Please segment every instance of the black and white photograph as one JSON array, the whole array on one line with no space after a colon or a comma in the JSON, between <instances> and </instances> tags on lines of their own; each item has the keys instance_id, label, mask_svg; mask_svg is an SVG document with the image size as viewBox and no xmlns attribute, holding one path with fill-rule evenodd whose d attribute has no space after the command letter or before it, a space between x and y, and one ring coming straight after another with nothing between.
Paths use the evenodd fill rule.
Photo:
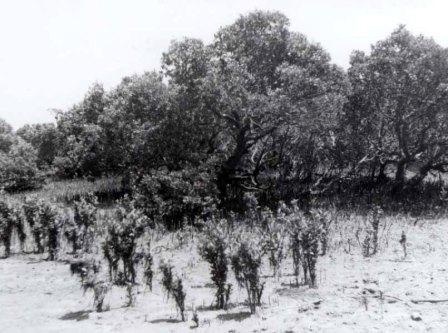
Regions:
<instances>
[{"instance_id":1,"label":"black and white photograph","mask_svg":"<svg viewBox=\"0 0 448 333\"><path fill-rule=\"evenodd\" d=\"M343 333L448 332L448 1L439 0L0 0L0 333L88 333L92 332L167 333L295 333L314 332Z\"/></svg>"}]
</instances>

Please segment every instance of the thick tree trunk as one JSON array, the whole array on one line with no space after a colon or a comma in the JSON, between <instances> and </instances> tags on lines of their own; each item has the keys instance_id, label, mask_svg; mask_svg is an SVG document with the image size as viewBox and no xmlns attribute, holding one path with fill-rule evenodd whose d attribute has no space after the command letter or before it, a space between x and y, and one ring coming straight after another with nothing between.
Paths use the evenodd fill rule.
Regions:
<instances>
[{"instance_id":1,"label":"thick tree trunk","mask_svg":"<svg viewBox=\"0 0 448 333\"><path fill-rule=\"evenodd\" d=\"M379 170L377 178L377 182L380 183L382 183L386 181L387 179L385 172L385 171L387 164L385 163L381 163L383 164L380 164Z\"/></svg>"},{"instance_id":2,"label":"thick tree trunk","mask_svg":"<svg viewBox=\"0 0 448 333\"><path fill-rule=\"evenodd\" d=\"M403 161L399 161L397 164L397 168L395 176L395 180L397 184L403 184L405 180L405 169L406 163Z\"/></svg>"},{"instance_id":3,"label":"thick tree trunk","mask_svg":"<svg viewBox=\"0 0 448 333\"><path fill-rule=\"evenodd\" d=\"M396 194L402 190L405 180L405 170L406 162L402 160L397 163L397 167L395 175L395 180L394 193Z\"/></svg>"},{"instance_id":4,"label":"thick tree trunk","mask_svg":"<svg viewBox=\"0 0 448 333\"><path fill-rule=\"evenodd\" d=\"M242 128L237 137L237 141L236 146L232 154L223 165L220 171L217 176L217 185L221 200L221 204L225 207L229 204L229 198L228 187L231 183L232 177L236 174L236 169L240 163L243 157L246 153L248 149L246 139L246 128Z\"/></svg>"}]
</instances>

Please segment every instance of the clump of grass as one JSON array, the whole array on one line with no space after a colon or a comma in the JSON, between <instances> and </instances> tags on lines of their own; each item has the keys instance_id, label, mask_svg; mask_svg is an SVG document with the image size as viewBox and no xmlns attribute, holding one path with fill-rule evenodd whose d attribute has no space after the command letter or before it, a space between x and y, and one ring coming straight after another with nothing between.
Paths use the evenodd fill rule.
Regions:
<instances>
[{"instance_id":1,"label":"clump of grass","mask_svg":"<svg viewBox=\"0 0 448 333\"><path fill-rule=\"evenodd\" d=\"M40 190L34 191L23 192L12 195L12 197L20 199L29 196L39 196L39 198L49 201L70 204L93 193L102 201L112 201L121 198L124 194L125 190L123 186L122 179L119 177L103 177L91 181L84 179L78 179L57 181L53 181L46 184Z\"/></svg>"}]
</instances>

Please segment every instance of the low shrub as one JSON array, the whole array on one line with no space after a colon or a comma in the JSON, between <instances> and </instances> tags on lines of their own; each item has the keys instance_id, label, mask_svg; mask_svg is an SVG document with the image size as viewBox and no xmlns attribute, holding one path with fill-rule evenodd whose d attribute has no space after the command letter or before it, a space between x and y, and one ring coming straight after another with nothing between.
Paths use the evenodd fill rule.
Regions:
<instances>
[{"instance_id":1,"label":"low shrub","mask_svg":"<svg viewBox=\"0 0 448 333\"><path fill-rule=\"evenodd\" d=\"M3 189L8 192L16 192L40 188L43 183L43 178L36 164L37 158L36 151L28 144L22 140L16 140L7 154L0 151L0 189Z\"/></svg>"},{"instance_id":2,"label":"low shrub","mask_svg":"<svg viewBox=\"0 0 448 333\"><path fill-rule=\"evenodd\" d=\"M24 200L23 209L25 218L30 228L36 248L36 253L44 253L44 248L43 242L44 232L43 227L40 223L39 214L40 206L42 202L34 197L28 196Z\"/></svg>"},{"instance_id":3,"label":"low shrub","mask_svg":"<svg viewBox=\"0 0 448 333\"><path fill-rule=\"evenodd\" d=\"M300 241L302 250L304 271L305 283L307 283L312 287L316 287L316 268L319 252L319 240L321 236L321 231L319 227L316 223L311 223L307 224L301 232L301 236ZM309 275L309 281L307 276L307 272Z\"/></svg>"},{"instance_id":4,"label":"low shrub","mask_svg":"<svg viewBox=\"0 0 448 333\"><path fill-rule=\"evenodd\" d=\"M58 218L58 211L55 206L48 203L43 202L39 208L38 216L40 225L43 226L43 235L46 240L46 244L48 248L49 260L55 260L56 255L59 247L59 240L61 224Z\"/></svg>"},{"instance_id":5,"label":"low shrub","mask_svg":"<svg viewBox=\"0 0 448 333\"><path fill-rule=\"evenodd\" d=\"M154 273L153 270L153 258L150 252L148 251L145 255L143 259L144 261L144 268L143 272L144 282L147 287L151 290L152 290L152 285Z\"/></svg>"},{"instance_id":6,"label":"low shrub","mask_svg":"<svg viewBox=\"0 0 448 333\"><path fill-rule=\"evenodd\" d=\"M268 254L269 263L273 271L273 276L278 276L280 271L281 263L286 256L285 249L288 233L288 220L282 205L275 216L269 209L264 210L261 215L262 219L261 228L261 239L263 251Z\"/></svg>"},{"instance_id":7,"label":"low shrub","mask_svg":"<svg viewBox=\"0 0 448 333\"><path fill-rule=\"evenodd\" d=\"M107 222L107 235L102 247L104 256L108 262L110 279L115 282L119 282L119 262L121 261L123 265L123 273L124 282L135 283L136 275L135 265L144 257L141 253L137 253L137 241L142 235L145 229L148 225L149 221L143 213L134 207L133 204L122 202L120 206L116 208L112 216Z\"/></svg>"},{"instance_id":8,"label":"low shrub","mask_svg":"<svg viewBox=\"0 0 448 333\"><path fill-rule=\"evenodd\" d=\"M100 274L101 267L99 261L92 259L85 260L81 260L70 263L70 268L72 275L75 274L79 275L81 280L81 285L85 294L89 290L93 290L94 303L93 301L94 308L96 312L101 312L104 310L103 307L104 299L111 287L110 284L101 279Z\"/></svg>"},{"instance_id":9,"label":"low shrub","mask_svg":"<svg viewBox=\"0 0 448 333\"><path fill-rule=\"evenodd\" d=\"M329 245L329 234L331 225L334 221L336 219L336 215L334 211L329 209L326 210L322 209L310 209L310 217L316 225L320 230L319 235L320 233L320 248L322 256L326 255Z\"/></svg>"},{"instance_id":10,"label":"low shrub","mask_svg":"<svg viewBox=\"0 0 448 333\"><path fill-rule=\"evenodd\" d=\"M110 289L110 287L108 283L104 281L99 281L94 283L93 287L94 295L94 307L96 312L103 312L103 304L105 297Z\"/></svg>"},{"instance_id":11,"label":"low shrub","mask_svg":"<svg viewBox=\"0 0 448 333\"><path fill-rule=\"evenodd\" d=\"M306 214L308 215L303 214L297 210L294 210L293 216L291 216L290 231L290 246L292 253L294 272L297 284L300 273L300 266L302 266L304 283L310 285L310 287L316 287L316 267L319 254L319 244L322 238L322 226L319 219L316 219L316 213Z\"/></svg>"},{"instance_id":12,"label":"low shrub","mask_svg":"<svg viewBox=\"0 0 448 333\"><path fill-rule=\"evenodd\" d=\"M372 250L372 255L375 255L378 251L378 245L379 247L378 240L378 236L380 220L382 213L382 208L378 206L374 206L372 210L371 217L372 237L372 245L373 249Z\"/></svg>"},{"instance_id":13,"label":"low shrub","mask_svg":"<svg viewBox=\"0 0 448 333\"><path fill-rule=\"evenodd\" d=\"M231 289L231 285L227 284L228 264L228 260L227 253L228 245L225 239L225 233L222 229L222 224L215 224L211 225L207 225L203 233L203 237L198 249L202 258L209 263L210 267L211 280L213 281L216 289L216 305L218 309L226 309L229 301Z\"/></svg>"},{"instance_id":14,"label":"low shrub","mask_svg":"<svg viewBox=\"0 0 448 333\"><path fill-rule=\"evenodd\" d=\"M4 247L4 253L5 257L9 257L11 252L11 243L14 225L14 219L12 214L12 210L8 203L4 200L0 200L0 240Z\"/></svg>"},{"instance_id":15,"label":"low shrub","mask_svg":"<svg viewBox=\"0 0 448 333\"><path fill-rule=\"evenodd\" d=\"M16 203L11 202L4 197L0 194L0 240L4 247L4 253L7 258L11 252L11 244L14 230L17 234L20 245L22 252L24 249L25 243L27 236L25 231L24 218L20 205Z\"/></svg>"},{"instance_id":16,"label":"low shrub","mask_svg":"<svg viewBox=\"0 0 448 333\"><path fill-rule=\"evenodd\" d=\"M14 220L14 224L17 232L18 238L22 252L23 252L25 248L25 244L27 237L25 223L25 218L23 212L22 207L17 205L12 207L12 216Z\"/></svg>"},{"instance_id":17,"label":"low shrub","mask_svg":"<svg viewBox=\"0 0 448 333\"><path fill-rule=\"evenodd\" d=\"M253 315L256 310L256 306L261 306L261 299L264 287L264 283L260 283L261 252L257 249L259 245L247 242L241 242L236 252L231 258L232 268L234 272L236 280L241 288L245 288L247 293L250 311Z\"/></svg>"},{"instance_id":18,"label":"low shrub","mask_svg":"<svg viewBox=\"0 0 448 333\"><path fill-rule=\"evenodd\" d=\"M68 219L66 226L65 224L64 232L65 236L71 245L72 245L73 253L83 250L86 252L90 252L93 241L94 229L97 219L97 206L98 202L96 198L92 193L83 197L79 201L75 201L73 207L73 219Z\"/></svg>"},{"instance_id":19,"label":"low shrub","mask_svg":"<svg viewBox=\"0 0 448 333\"><path fill-rule=\"evenodd\" d=\"M136 296L135 289L133 283L127 283L126 286L126 300L125 307L133 307L135 304L136 300Z\"/></svg>"},{"instance_id":20,"label":"low shrub","mask_svg":"<svg viewBox=\"0 0 448 333\"><path fill-rule=\"evenodd\" d=\"M135 194L136 206L141 209L150 218L157 223L161 223L169 230L174 230L182 227L186 224L192 224L198 216L204 215L209 207L213 206L216 200L216 190L207 172L202 172L187 170L170 172L165 169L151 171L152 173L144 176L137 185Z\"/></svg>"},{"instance_id":21,"label":"low shrub","mask_svg":"<svg viewBox=\"0 0 448 333\"><path fill-rule=\"evenodd\" d=\"M173 274L173 267L170 265L162 262L160 266L160 270L162 274L162 285L166 292L168 298L172 297L173 298L180 313L182 321L186 321L185 314L185 300L186 294L183 290L182 280L179 278L174 279Z\"/></svg>"}]
</instances>

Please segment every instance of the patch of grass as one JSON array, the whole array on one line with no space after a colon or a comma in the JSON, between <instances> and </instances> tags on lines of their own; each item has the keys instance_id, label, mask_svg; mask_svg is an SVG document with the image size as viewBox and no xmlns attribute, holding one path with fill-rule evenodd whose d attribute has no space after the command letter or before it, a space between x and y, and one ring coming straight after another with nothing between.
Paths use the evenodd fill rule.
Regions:
<instances>
[{"instance_id":1,"label":"patch of grass","mask_svg":"<svg viewBox=\"0 0 448 333\"><path fill-rule=\"evenodd\" d=\"M29 191L12 194L9 196L14 199L23 199L27 196L35 196L53 202L70 203L78 199L91 193L95 194L101 203L113 201L121 197L124 193L124 189L122 185L121 177L103 177L91 181L84 179L78 179L59 181L53 181L46 184L39 190Z\"/></svg>"}]
</instances>

